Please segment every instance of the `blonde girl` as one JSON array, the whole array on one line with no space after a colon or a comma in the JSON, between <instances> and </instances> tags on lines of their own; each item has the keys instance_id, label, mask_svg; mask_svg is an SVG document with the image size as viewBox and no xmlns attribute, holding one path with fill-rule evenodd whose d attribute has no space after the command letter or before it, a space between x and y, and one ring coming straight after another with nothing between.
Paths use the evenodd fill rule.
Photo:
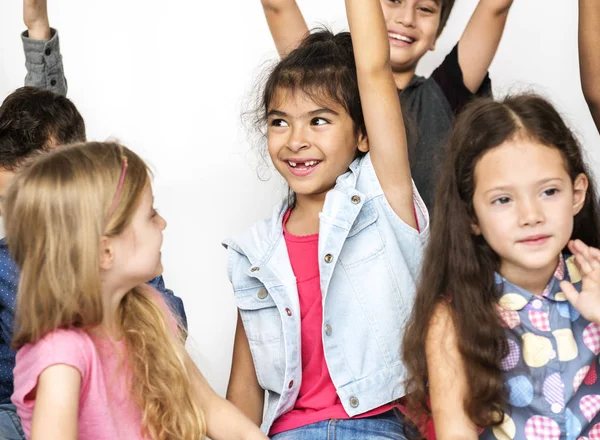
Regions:
<instances>
[{"instance_id":1,"label":"blonde girl","mask_svg":"<svg viewBox=\"0 0 600 440\"><path fill-rule=\"evenodd\" d=\"M13 345L18 351L15 370L15 390L12 397L27 437L33 439L178 439L201 439L207 431L214 439L265 438L236 409L214 393L194 365L184 348L181 330L161 296L144 282L162 273L160 248L166 223L153 207L153 198L148 169L144 162L130 150L115 143L89 143L73 145L45 155L17 176L7 194L3 211L9 248L21 270Z\"/></svg>"}]
</instances>

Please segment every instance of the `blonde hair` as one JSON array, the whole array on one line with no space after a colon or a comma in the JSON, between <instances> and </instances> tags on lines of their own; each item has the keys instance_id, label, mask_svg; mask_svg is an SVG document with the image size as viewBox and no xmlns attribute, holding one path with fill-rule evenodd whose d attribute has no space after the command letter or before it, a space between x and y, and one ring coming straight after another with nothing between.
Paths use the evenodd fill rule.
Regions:
<instances>
[{"instance_id":1,"label":"blonde hair","mask_svg":"<svg viewBox=\"0 0 600 440\"><path fill-rule=\"evenodd\" d=\"M117 236L125 230L138 206L145 186L149 184L149 171L142 159L130 150L116 143L91 143L68 146L42 156L18 174L8 190L3 209L8 246L21 270L13 343L15 349L38 341L46 334L58 328L78 328L89 330L103 322L100 269L100 245L102 237ZM203 439L206 430L202 413L195 403L193 389L181 354L184 350L183 332L175 333L165 318L162 305L156 303L148 289L140 285L124 295L119 310L132 376L132 397L142 412L142 425L148 436L155 440ZM115 206L111 209L126 158L128 164L124 181Z\"/></svg>"}]
</instances>

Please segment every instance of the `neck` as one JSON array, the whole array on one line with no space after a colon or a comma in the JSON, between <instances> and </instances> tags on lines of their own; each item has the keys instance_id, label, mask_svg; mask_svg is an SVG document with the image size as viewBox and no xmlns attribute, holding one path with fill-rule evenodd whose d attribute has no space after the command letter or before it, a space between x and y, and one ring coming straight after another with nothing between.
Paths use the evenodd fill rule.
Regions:
<instances>
[{"instance_id":1,"label":"neck","mask_svg":"<svg viewBox=\"0 0 600 440\"><path fill-rule=\"evenodd\" d=\"M537 269L526 269L521 267L517 267L510 263L506 262L501 262L500 273L504 278L513 284L523 288L532 293L538 295L542 294L555 272L559 261L559 255L555 259L545 267Z\"/></svg>"},{"instance_id":2,"label":"neck","mask_svg":"<svg viewBox=\"0 0 600 440\"><path fill-rule=\"evenodd\" d=\"M416 66L409 69L401 71L397 70L393 70L393 75L396 86L398 89L403 90L406 88L414 76L416 70Z\"/></svg>"},{"instance_id":3,"label":"neck","mask_svg":"<svg viewBox=\"0 0 600 440\"><path fill-rule=\"evenodd\" d=\"M131 289L121 288L110 288L104 285L103 290L103 319L99 331L102 333L101 336L107 336L114 340L118 340L122 339L123 335L122 327L120 321L120 315L119 310L120 304L123 298Z\"/></svg>"},{"instance_id":4,"label":"neck","mask_svg":"<svg viewBox=\"0 0 600 440\"><path fill-rule=\"evenodd\" d=\"M319 232L319 214L322 210L324 204L326 192L322 194L312 195L296 195L296 203L286 225L287 230L292 234L297 235L310 235Z\"/></svg>"}]
</instances>

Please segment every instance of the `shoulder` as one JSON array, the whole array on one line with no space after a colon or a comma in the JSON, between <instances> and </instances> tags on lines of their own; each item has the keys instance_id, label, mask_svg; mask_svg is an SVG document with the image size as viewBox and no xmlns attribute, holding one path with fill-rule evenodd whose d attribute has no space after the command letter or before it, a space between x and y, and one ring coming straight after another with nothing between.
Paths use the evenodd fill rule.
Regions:
<instances>
[{"instance_id":1,"label":"shoulder","mask_svg":"<svg viewBox=\"0 0 600 440\"><path fill-rule=\"evenodd\" d=\"M95 348L92 338L84 331L80 329L58 329L49 333L37 342L32 344L27 344L18 351L17 356L17 362L21 367L25 365L42 368L49 366L53 364L62 363L74 366L83 371L90 359L94 356Z\"/></svg>"},{"instance_id":2,"label":"shoulder","mask_svg":"<svg viewBox=\"0 0 600 440\"><path fill-rule=\"evenodd\" d=\"M245 232L233 236L223 241L222 244L228 251L230 261L236 261L239 256L252 260L261 259L273 245L277 239L281 237L283 233L283 217L289 205L288 200L283 200L274 207L270 217L256 222L249 227Z\"/></svg>"}]
</instances>

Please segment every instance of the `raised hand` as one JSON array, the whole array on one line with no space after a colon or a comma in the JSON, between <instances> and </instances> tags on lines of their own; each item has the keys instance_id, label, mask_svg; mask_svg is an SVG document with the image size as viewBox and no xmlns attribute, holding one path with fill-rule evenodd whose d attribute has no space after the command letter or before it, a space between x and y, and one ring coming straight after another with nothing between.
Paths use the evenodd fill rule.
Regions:
<instances>
[{"instance_id":1,"label":"raised hand","mask_svg":"<svg viewBox=\"0 0 600 440\"><path fill-rule=\"evenodd\" d=\"M567 299L580 314L587 320L600 324L600 250L588 246L579 240L575 240L568 243L569 249L575 257L575 263L581 274L582 278L582 289L579 293L570 282L564 281L561 282L561 287Z\"/></svg>"},{"instance_id":2,"label":"raised hand","mask_svg":"<svg viewBox=\"0 0 600 440\"><path fill-rule=\"evenodd\" d=\"M23 0L23 17L24 23L28 29L29 33L29 38L36 40L48 40L51 38L51 34L47 10L47 0Z\"/></svg>"}]
</instances>

